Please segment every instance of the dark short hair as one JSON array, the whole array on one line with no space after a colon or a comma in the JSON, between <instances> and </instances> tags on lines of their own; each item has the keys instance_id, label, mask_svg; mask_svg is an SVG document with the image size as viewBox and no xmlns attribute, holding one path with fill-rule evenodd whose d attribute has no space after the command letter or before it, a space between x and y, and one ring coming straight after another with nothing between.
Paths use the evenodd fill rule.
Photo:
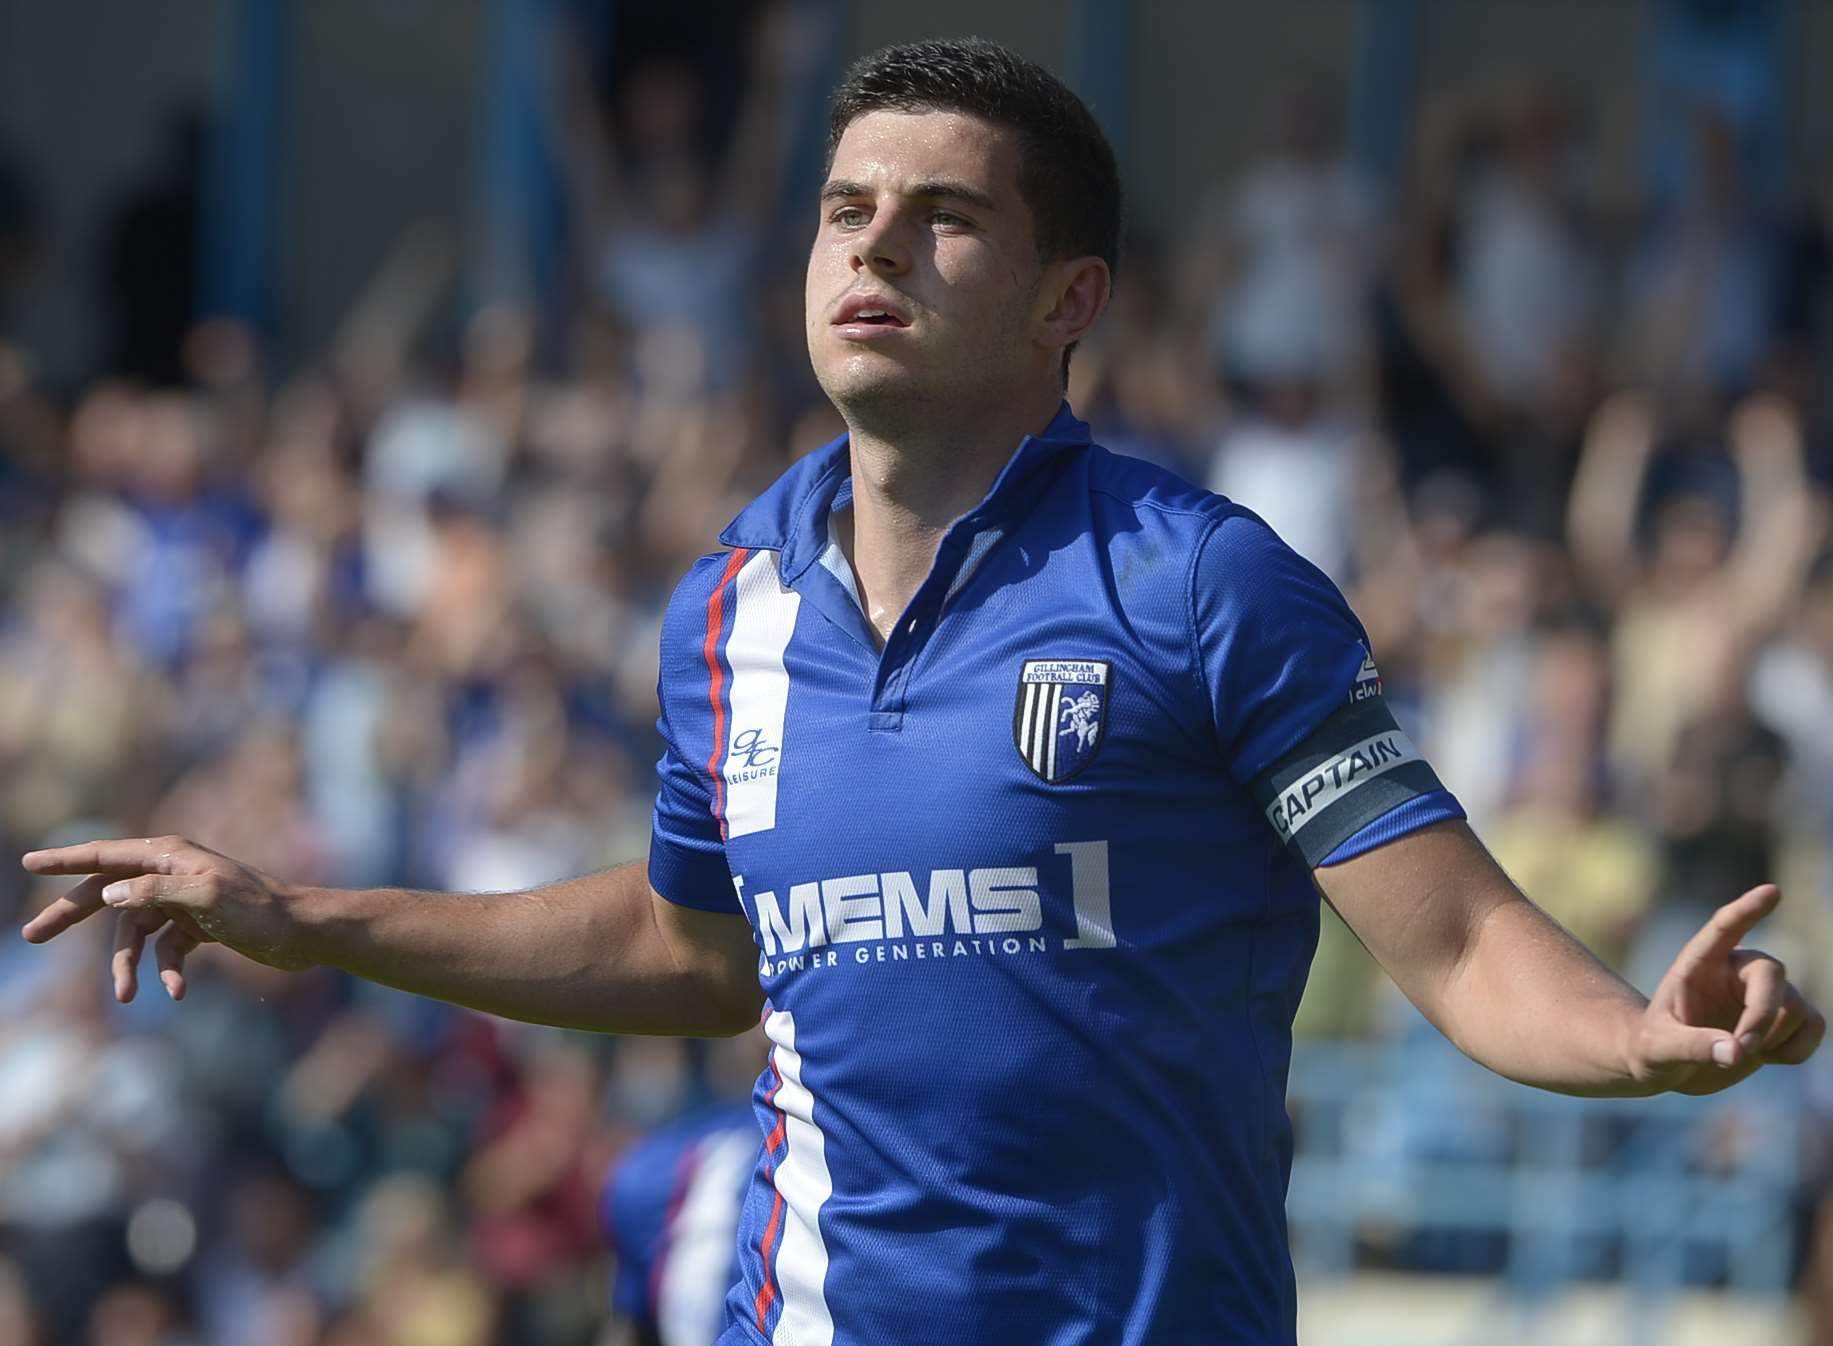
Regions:
<instances>
[{"instance_id":1,"label":"dark short hair","mask_svg":"<svg viewBox=\"0 0 1833 1346\"><path fill-rule=\"evenodd\" d=\"M1122 187L1114 152L1098 122L1078 96L1049 70L983 38L926 41L885 47L858 60L849 69L832 99L825 169L829 172L844 130L857 118L872 111L951 112L977 117L1014 131L1019 139L1019 190L1032 214L1040 257L1047 261L1079 256L1099 256L1117 273L1122 225Z\"/></svg>"}]
</instances>

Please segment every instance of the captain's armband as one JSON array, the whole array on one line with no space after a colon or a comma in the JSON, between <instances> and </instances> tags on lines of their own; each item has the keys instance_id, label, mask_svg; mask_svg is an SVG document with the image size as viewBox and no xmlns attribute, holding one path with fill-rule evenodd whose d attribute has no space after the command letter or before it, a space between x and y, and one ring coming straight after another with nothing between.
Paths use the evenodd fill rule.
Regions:
<instances>
[{"instance_id":1,"label":"captain's armband","mask_svg":"<svg viewBox=\"0 0 1833 1346\"><path fill-rule=\"evenodd\" d=\"M1314 868L1357 831L1406 801L1444 788L1429 765L1394 720L1386 702L1375 695L1334 713L1298 746L1251 781L1251 792L1281 841L1293 846L1308 866Z\"/></svg>"}]
</instances>

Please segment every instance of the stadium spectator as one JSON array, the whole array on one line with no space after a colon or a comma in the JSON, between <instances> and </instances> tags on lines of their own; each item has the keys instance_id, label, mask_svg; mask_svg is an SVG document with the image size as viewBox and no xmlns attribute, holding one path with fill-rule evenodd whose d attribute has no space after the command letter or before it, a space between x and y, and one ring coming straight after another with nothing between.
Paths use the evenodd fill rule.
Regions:
<instances>
[{"instance_id":1,"label":"stadium spectator","mask_svg":"<svg viewBox=\"0 0 1833 1346\"><path fill-rule=\"evenodd\" d=\"M1598 306L1601 237L1578 154L1578 114L1555 88L1530 79L1507 87L1442 94L1422 108L1397 221L1392 270L1378 294L1379 367L1384 409L1409 487L1445 472L1477 482L1493 521L1543 534L1556 523L1572 454L1572 441L1589 408L1601 321Z\"/></svg>"},{"instance_id":2,"label":"stadium spectator","mask_svg":"<svg viewBox=\"0 0 1833 1346\"><path fill-rule=\"evenodd\" d=\"M1747 660L1787 613L1815 550L1815 518L1804 470L1798 414L1774 396L1748 400L1737 409L1725 430L1730 452L1718 452L1712 441L1682 440L1660 455L1663 431L1648 400L1626 393L1605 404L1594 418L1570 501L1570 538L1578 573L1595 600L1614 609L1612 669L1615 694L1608 733L1611 770L1622 785L1643 794L1668 769L1682 732L1696 720L1738 698ZM1650 517L1647 547L1637 545L1637 518L1646 500Z\"/></svg>"},{"instance_id":3,"label":"stadium spectator","mask_svg":"<svg viewBox=\"0 0 1833 1346\"><path fill-rule=\"evenodd\" d=\"M564 163L585 270L609 310L630 333L637 366L646 376L683 383L694 390L729 388L746 373L755 357L752 318L757 270L789 156L785 105L795 91L796 65L812 51L811 35L797 28L793 5L773 2L754 20L745 96L730 141L709 165L704 150L706 93L696 72L678 57L657 56L631 73L627 87L614 90L615 114L594 88L579 35L566 33L556 42Z\"/></svg>"},{"instance_id":4,"label":"stadium spectator","mask_svg":"<svg viewBox=\"0 0 1833 1346\"><path fill-rule=\"evenodd\" d=\"M1606 806L1601 748L1608 689L1607 652L1594 634L1582 628L1544 630L1537 639L1524 696L1528 704L1508 801L1495 819L1491 843L1499 861L1527 890L1544 892L1547 909L1612 966L1623 970L1639 926L1661 890L1658 850L1640 827Z\"/></svg>"},{"instance_id":5,"label":"stadium spectator","mask_svg":"<svg viewBox=\"0 0 1833 1346\"><path fill-rule=\"evenodd\" d=\"M1556 90L1530 83L1488 97L1471 115L1469 161L1461 168L1455 202L1454 305L1461 329L1485 381L1513 418L1540 418L1561 410L1570 418L1583 403L1597 344L1600 258L1581 173L1574 109Z\"/></svg>"},{"instance_id":6,"label":"stadium spectator","mask_svg":"<svg viewBox=\"0 0 1833 1346\"><path fill-rule=\"evenodd\" d=\"M466 1268L452 1233L453 1213L445 1193L427 1177L399 1174L384 1179L366 1195L356 1217L357 1257L356 1308L358 1318L379 1346L488 1346L495 1328L499 1301L488 1285Z\"/></svg>"},{"instance_id":7,"label":"stadium spectator","mask_svg":"<svg viewBox=\"0 0 1833 1346\"><path fill-rule=\"evenodd\" d=\"M482 1121L475 1152L466 1160L458 1180L470 1214L470 1264L484 1271L501 1296L501 1331L511 1339L543 1336L542 1325L568 1321L575 1336L592 1328L579 1303L578 1272L598 1246L593 1216L596 1176L606 1161L610 1141L598 1113L601 1076L594 1056L578 1043L538 1041L526 1059L518 1089L499 1100Z\"/></svg>"},{"instance_id":8,"label":"stadium spectator","mask_svg":"<svg viewBox=\"0 0 1833 1346\"><path fill-rule=\"evenodd\" d=\"M1114 326L1096 333L1079 348L1071 370L1071 393L1076 405L1085 406L1107 426L1116 449L1149 460L1198 482L1208 469L1209 452L1226 400L1203 351L1169 315L1174 290L1167 267L1154 258L1142 258L1129 271L1128 285L1117 292L1105 320Z\"/></svg>"},{"instance_id":9,"label":"stadium spectator","mask_svg":"<svg viewBox=\"0 0 1833 1346\"><path fill-rule=\"evenodd\" d=\"M214 1243L199 1259L194 1279L200 1334L206 1346L239 1346L251 1339L308 1346L318 1340L325 1294L319 1241L325 1231L313 1207L312 1193L284 1171L244 1176L231 1184L227 1197L227 1227L222 1242Z\"/></svg>"},{"instance_id":10,"label":"stadium spectator","mask_svg":"<svg viewBox=\"0 0 1833 1346\"><path fill-rule=\"evenodd\" d=\"M1679 198L1653 218L1631 274L1626 359L1629 376L1670 396L1712 405L1747 392L1766 371L1777 332L1782 237L1767 203L1751 181L1737 126L1717 103L1702 98L1691 107L1692 171Z\"/></svg>"},{"instance_id":11,"label":"stadium spectator","mask_svg":"<svg viewBox=\"0 0 1833 1346\"><path fill-rule=\"evenodd\" d=\"M1366 303L1382 244L1378 189L1367 170L1346 155L1343 144L1341 99L1337 91L1315 78L1287 88L1269 122L1274 134L1264 153L1233 182L1207 200L1185 264L1190 278L1183 302L1207 306L1198 318L1215 371L1228 382L1252 385L1303 381L1320 386L1328 402L1336 403L1360 393L1367 348Z\"/></svg>"}]
</instances>

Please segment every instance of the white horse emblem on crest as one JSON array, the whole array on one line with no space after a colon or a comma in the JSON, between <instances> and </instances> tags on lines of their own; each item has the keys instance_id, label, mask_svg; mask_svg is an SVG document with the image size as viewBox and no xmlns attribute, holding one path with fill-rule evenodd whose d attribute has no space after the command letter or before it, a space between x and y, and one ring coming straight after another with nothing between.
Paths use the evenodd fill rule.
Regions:
<instances>
[{"instance_id":1,"label":"white horse emblem on crest","mask_svg":"<svg viewBox=\"0 0 1833 1346\"><path fill-rule=\"evenodd\" d=\"M1092 744L1098 731L1102 699L1094 692L1088 690L1073 700L1065 700L1061 707L1061 718L1068 722L1059 732L1059 736L1075 734L1077 750L1086 751Z\"/></svg>"},{"instance_id":2,"label":"white horse emblem on crest","mask_svg":"<svg viewBox=\"0 0 1833 1346\"><path fill-rule=\"evenodd\" d=\"M1093 759L1102 745L1111 690L1111 665L1108 661L1079 659L1042 659L1025 661L1020 672L1013 724L1014 744L1030 771L1049 784L1061 783L1080 773Z\"/></svg>"}]
</instances>

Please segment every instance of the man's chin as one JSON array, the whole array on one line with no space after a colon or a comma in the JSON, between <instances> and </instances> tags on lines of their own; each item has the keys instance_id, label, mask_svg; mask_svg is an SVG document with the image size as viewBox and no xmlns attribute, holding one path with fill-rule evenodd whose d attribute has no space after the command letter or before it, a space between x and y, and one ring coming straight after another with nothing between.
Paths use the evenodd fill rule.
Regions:
<instances>
[{"instance_id":1,"label":"man's chin","mask_svg":"<svg viewBox=\"0 0 1833 1346\"><path fill-rule=\"evenodd\" d=\"M817 372L818 380L829 399L845 416L854 410L882 412L904 406L921 406L933 404L939 394L932 379L926 379L918 372L899 362L877 359L865 360L849 359L838 368Z\"/></svg>"}]
</instances>

